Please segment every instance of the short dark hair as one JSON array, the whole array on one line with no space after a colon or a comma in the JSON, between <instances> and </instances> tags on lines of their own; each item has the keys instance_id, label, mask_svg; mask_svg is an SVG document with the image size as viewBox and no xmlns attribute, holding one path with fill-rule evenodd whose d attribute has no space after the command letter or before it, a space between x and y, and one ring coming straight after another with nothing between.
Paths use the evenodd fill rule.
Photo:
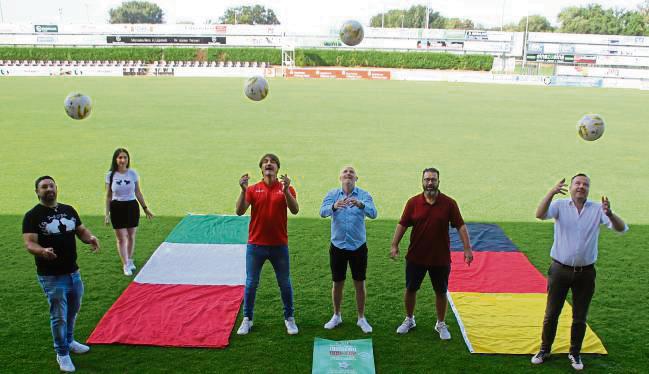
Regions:
<instances>
[{"instance_id":1,"label":"short dark hair","mask_svg":"<svg viewBox=\"0 0 649 374\"><path fill-rule=\"evenodd\" d=\"M571 178L571 184L573 180L577 177L584 177L590 179L586 174L582 173L579 173L575 175Z\"/></svg>"},{"instance_id":2,"label":"short dark hair","mask_svg":"<svg viewBox=\"0 0 649 374\"><path fill-rule=\"evenodd\" d=\"M48 175L43 175L45 176L38 177L35 181L35 190L38 189L39 183L44 180L49 179L51 179L56 184L55 179Z\"/></svg>"},{"instance_id":3,"label":"short dark hair","mask_svg":"<svg viewBox=\"0 0 649 374\"><path fill-rule=\"evenodd\" d=\"M260 169L262 166L262 164L265 158L271 158L277 165L279 170L280 166L280 161L277 155L276 155L272 153L268 153L264 155L260 158L259 165Z\"/></svg>"},{"instance_id":4,"label":"short dark hair","mask_svg":"<svg viewBox=\"0 0 649 374\"><path fill-rule=\"evenodd\" d=\"M422 173L422 179L424 175L424 174L428 172L432 172L437 174L438 178L439 176L439 170L433 167L428 167L430 168L425 168Z\"/></svg>"}]
</instances>

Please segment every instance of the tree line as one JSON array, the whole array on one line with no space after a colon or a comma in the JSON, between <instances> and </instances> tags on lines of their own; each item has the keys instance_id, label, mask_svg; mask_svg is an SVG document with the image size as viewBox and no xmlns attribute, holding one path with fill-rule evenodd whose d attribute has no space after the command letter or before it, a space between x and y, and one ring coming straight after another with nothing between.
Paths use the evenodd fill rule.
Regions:
<instances>
[{"instance_id":1,"label":"tree line","mask_svg":"<svg viewBox=\"0 0 649 374\"><path fill-rule=\"evenodd\" d=\"M157 4L146 1L136 1L124 1L119 7L109 9L109 23L114 24L120 24L124 23L131 24L159 24L164 23L164 12ZM268 9L261 5L255 5L251 6L229 7L219 19L208 19L207 23L221 24L278 25L281 23L272 9ZM193 23L191 22L181 22L179 23Z\"/></svg>"},{"instance_id":2,"label":"tree line","mask_svg":"<svg viewBox=\"0 0 649 374\"><path fill-rule=\"evenodd\" d=\"M644 0L634 11L620 8L605 8L597 3L584 6L571 6L562 9L558 15L559 25L555 28L545 16L533 15L521 18L519 22L502 25L502 31L525 31L526 25L529 32L552 32L588 34L635 35L649 35L649 0ZM465 29L500 30L501 27L488 28L469 19L443 17L439 12L422 5L416 5L406 9L393 9L371 16L370 27L403 28L423 28L427 26L432 29ZM164 12L157 4L146 1L127 1L109 11L110 23L164 23ZM207 20L207 23L265 25L279 25L280 21L273 10L260 5L229 7L220 18Z\"/></svg>"}]
</instances>

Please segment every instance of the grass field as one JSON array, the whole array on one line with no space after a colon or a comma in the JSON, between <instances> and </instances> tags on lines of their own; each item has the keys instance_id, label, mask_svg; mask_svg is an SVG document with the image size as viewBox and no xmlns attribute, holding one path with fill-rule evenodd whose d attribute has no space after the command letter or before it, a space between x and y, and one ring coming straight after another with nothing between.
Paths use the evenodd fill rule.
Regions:
<instances>
[{"instance_id":1,"label":"grass field","mask_svg":"<svg viewBox=\"0 0 649 374\"><path fill-rule=\"evenodd\" d=\"M649 364L648 322L642 317L649 303L646 253L649 218L646 213L649 151L646 144L645 114L649 91L526 87L410 82L369 82L272 80L270 98L258 104L243 99L241 79L3 78L0 82L0 133L3 138L0 189L0 244L5 270L0 277L0 350L3 372L51 372L57 369L51 346L46 302L35 279L33 260L22 247L20 231L21 215L36 203L32 181L40 174L53 174L60 186L59 200L76 206L87 224L100 238L104 248L97 256L80 249L79 261L87 290L76 333L83 341L130 281L120 273L111 230L102 225L104 178L114 148L124 145L130 150L149 206L160 217L141 226L136 253L137 264L143 263L185 213L233 213L240 174L258 175L258 157L269 151L280 155L283 171L292 176L301 206L300 214L288 222L299 336L289 338L284 332L279 298L271 268L265 267L258 296L254 333L244 338L233 335L229 349L217 350L119 346L95 346L90 354L73 358L79 372L310 372L313 338L350 339L363 337L353 321L353 289L348 284L343 305L344 326L332 332L321 328L330 316L330 277L327 261L328 221L316 217L325 191L337 185L338 170L349 162L358 168L360 186L372 192L379 212L379 220L368 223L369 266L367 315L375 330L373 335L377 372L545 372L566 371L569 367L564 355L532 369L527 356L470 355L451 314L448 319L454 340L443 344L432 332L434 323L432 290L422 290L417 310L419 328L403 338L393 332L402 319L403 260L396 264L386 259L391 235L406 198L420 191L420 170L430 165L441 169L441 189L458 200L466 221L497 222L543 273L548 265L553 226L533 221L534 210L543 194L559 179L582 171L592 176L591 198L609 195L613 209L630 223L631 231L623 237L604 231L600 243L597 290L588 320L609 351L609 356L583 358L588 372L645 372ZM587 112L599 112L608 121L604 138L589 144L576 138L575 121ZM67 119L61 107L65 95L78 89L94 98L94 114L86 121Z\"/></svg>"}]
</instances>

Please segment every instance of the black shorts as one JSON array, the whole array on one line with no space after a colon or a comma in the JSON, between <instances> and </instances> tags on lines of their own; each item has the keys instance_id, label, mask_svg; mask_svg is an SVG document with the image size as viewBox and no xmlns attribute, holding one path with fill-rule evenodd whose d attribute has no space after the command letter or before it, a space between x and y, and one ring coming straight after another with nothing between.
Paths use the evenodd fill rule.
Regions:
<instances>
[{"instance_id":1,"label":"black shorts","mask_svg":"<svg viewBox=\"0 0 649 374\"><path fill-rule=\"evenodd\" d=\"M110 217L112 225L114 229L133 228L139 226L140 209L137 200L123 201L112 200L110 204Z\"/></svg>"},{"instance_id":2,"label":"black shorts","mask_svg":"<svg viewBox=\"0 0 649 374\"><path fill-rule=\"evenodd\" d=\"M364 281L366 278L366 274L368 254L368 249L366 243L355 250L347 250L338 248L331 244L330 247L330 264L332 275L332 281L337 282L343 281L346 279L347 263L349 263L351 270L353 280L358 281Z\"/></svg>"},{"instance_id":3,"label":"black shorts","mask_svg":"<svg viewBox=\"0 0 649 374\"><path fill-rule=\"evenodd\" d=\"M427 272L430 276L431 282L436 294L446 293L448 288L448 282L451 268L451 264L444 266L429 266L431 267L416 265L406 260L406 288L410 291L418 291Z\"/></svg>"}]
</instances>

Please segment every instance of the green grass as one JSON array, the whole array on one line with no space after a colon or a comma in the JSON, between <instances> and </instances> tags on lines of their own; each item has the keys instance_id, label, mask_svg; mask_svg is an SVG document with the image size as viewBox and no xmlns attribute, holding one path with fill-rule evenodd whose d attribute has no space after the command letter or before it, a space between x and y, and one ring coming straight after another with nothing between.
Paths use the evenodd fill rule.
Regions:
<instances>
[{"instance_id":1,"label":"green grass","mask_svg":"<svg viewBox=\"0 0 649 374\"><path fill-rule=\"evenodd\" d=\"M34 201L33 180L44 172L55 176L61 188L60 200L74 203L82 213L103 215L104 179L114 148L125 145L132 153L133 165L141 174L143 190L155 214L177 216L189 212L233 212L238 180L243 173L260 176L257 162L265 152L277 152L282 162L282 171L293 177L301 205L300 217L315 217L325 192L336 184L340 168L347 163L355 165L360 177L359 184L374 194L381 219L399 217L406 199L420 190L420 170L431 165L441 170L441 189L457 199L466 218L487 221L530 221L539 199L559 179L583 171L592 176L592 197L608 194L615 210L634 223L649 223L649 218L642 206L649 200L648 189L628 187L649 184L649 149L643 111L649 99L649 91L402 82L272 80L270 98L255 104L243 97L241 79L176 78L166 79L63 78L3 79L0 83L0 129L2 133L2 213L23 214L29 202ZM65 116L61 104L68 91L80 90L94 98L94 113L88 120L74 121ZM577 138L575 122L588 112L599 112L609 123L603 138L590 144Z\"/></svg>"},{"instance_id":2,"label":"green grass","mask_svg":"<svg viewBox=\"0 0 649 374\"><path fill-rule=\"evenodd\" d=\"M60 200L78 207L84 221L101 239L104 251L94 256L80 246L80 264L87 290L77 329L77 337L84 340L130 281L121 274L112 230L102 225L104 176L114 149L124 145L130 149L148 204L159 217L141 225L135 258L141 266L185 213L233 213L240 174L258 175L257 159L269 150L281 156L282 170L292 176L301 206L299 217L288 220L297 319L302 332L296 337L285 336L279 294L269 265L264 270L256 308L254 333L246 337L232 336L230 348L219 350L96 345L89 355L73 357L79 371L105 373L138 372L310 372L313 338L347 339L364 338L353 322L353 286L347 285L343 307L345 323L339 330L325 331L321 326L331 315L327 246L329 221L316 218L323 195L336 184L340 167L351 162L360 174L359 185L373 193L381 220L368 222L369 261L367 315L375 330L372 335L378 372L545 372L568 371L567 361L563 355L532 369L527 356L469 354L452 315L448 317L454 340L443 344L433 333L433 291L423 288L417 308L418 329L400 338L393 332L402 319L403 261L396 264L386 258L391 236L406 199L420 190L420 171L432 165L441 169L441 189L457 199L467 221L498 222L538 269L546 273L553 226L532 220L537 203L556 180L584 171L592 176L591 196L608 195L615 211L628 221L632 231L621 237L607 231L601 235L597 290L588 321L610 352L607 356L585 356L588 372L642 373L649 366L648 323L645 318L649 261L645 255L649 218L644 210L649 193L644 187L649 181L644 113L649 93L640 91L405 82L371 82L272 80L270 98L257 104L242 98L240 79L3 78L0 83L0 133L2 137L0 176L0 258L5 265L0 284L0 328L2 372L53 372L57 370L51 345L46 301L36 281L33 260L23 249L20 232L21 215L36 203L32 181L40 174L53 174L60 186ZM95 113L87 120L77 122L66 118L61 105L66 94L77 89L93 96ZM608 122L604 138L590 144L576 138L575 121L586 112L600 112Z\"/></svg>"},{"instance_id":3,"label":"green grass","mask_svg":"<svg viewBox=\"0 0 649 374\"><path fill-rule=\"evenodd\" d=\"M296 337L285 334L279 294L271 267L264 268L255 311L255 327L249 336L239 337L233 332L230 346L223 350L167 348L132 346L93 346L90 354L72 357L79 371L103 373L140 372L242 372L304 373L310 371L313 341L315 336L336 340L366 338L355 325L353 287L347 283L343 303L344 325L330 332L321 328L331 315L330 286L327 245L328 237L328 220L300 218L289 221L290 243L296 314L301 332ZM381 220L368 223L369 248L367 317L374 327L373 339L376 369L380 373L429 372L433 366L447 372L553 372L569 368L565 355L559 355L540 368L532 368L528 356L504 355L471 355L466 348L452 313L447 318L454 339L442 343L432 331L434 324L434 297L430 287L424 286L420 292L416 311L418 327L406 336L398 336L394 331L403 319L402 295L404 284L403 259L395 263L387 258L394 221ZM649 349L646 339L649 323L642 315L649 301L646 291L648 261L642 254L649 227L639 225L622 238L607 231L601 237L601 260L598 267L598 288L591 307L589 322L609 351L609 356L584 355L584 361L589 372L643 373L646 369ZM0 337L5 343L2 348L6 372L52 372L56 369L49 331L47 303L35 279L32 259L21 247L18 223L20 216L0 216L0 227L6 228L1 238L8 248L3 255L6 268L0 288L3 309L0 321ZM103 315L130 281L121 274L112 231L101 224L101 217L86 217L86 224L94 230L104 245L103 251L94 256L81 246L79 261L86 288L86 294L77 327L77 338L85 340ZM523 249L533 263L544 272L549 265L548 252L552 236L552 225L537 223L499 223L510 237ZM150 255L178 221L179 217L159 217L156 221L144 223L140 231L136 260L139 265Z\"/></svg>"}]
</instances>

